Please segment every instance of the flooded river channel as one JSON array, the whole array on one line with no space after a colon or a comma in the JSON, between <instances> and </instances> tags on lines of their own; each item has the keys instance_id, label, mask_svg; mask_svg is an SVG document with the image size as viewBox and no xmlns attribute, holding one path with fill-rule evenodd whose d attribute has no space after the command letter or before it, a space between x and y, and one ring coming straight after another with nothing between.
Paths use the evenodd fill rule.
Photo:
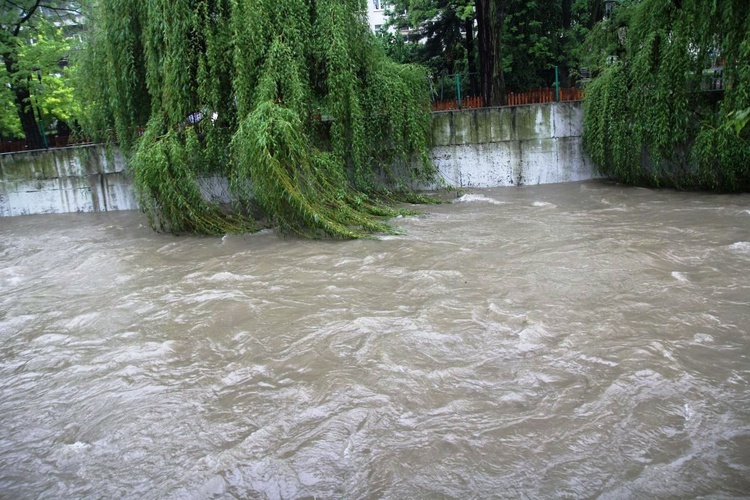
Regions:
<instances>
[{"instance_id":1,"label":"flooded river channel","mask_svg":"<svg viewBox=\"0 0 750 500\"><path fill-rule=\"evenodd\" d=\"M34 216L0 219L0 498L589 498L741 497L750 493L750 197L655 191L590 182L560 185L468 191L450 204L419 208L425 215L394 220L406 234L375 241L303 241L270 233L219 238L177 237L153 233L139 212Z\"/></svg>"}]
</instances>

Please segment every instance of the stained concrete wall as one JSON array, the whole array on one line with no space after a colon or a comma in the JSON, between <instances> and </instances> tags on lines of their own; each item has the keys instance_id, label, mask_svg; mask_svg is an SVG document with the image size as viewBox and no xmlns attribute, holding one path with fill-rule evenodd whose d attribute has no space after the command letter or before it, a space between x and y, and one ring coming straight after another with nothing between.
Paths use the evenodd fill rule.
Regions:
<instances>
[{"instance_id":1,"label":"stained concrete wall","mask_svg":"<svg viewBox=\"0 0 750 500\"><path fill-rule=\"evenodd\" d=\"M90 145L48 150L0 154L0 216L9 216L46 213L99 212L137 209L137 204L131 188L131 183L125 173L125 162L117 148L113 148L109 155L104 147L99 145Z\"/></svg>"},{"instance_id":2,"label":"stained concrete wall","mask_svg":"<svg viewBox=\"0 0 750 500\"><path fill-rule=\"evenodd\" d=\"M433 113L433 147L430 155L447 183L459 187L489 187L553 183L586 180L596 177L592 163L584 153L582 146L582 103L573 102ZM132 190L132 184L125 172L125 162L117 148L113 148L109 155L103 146L91 145L41 151L0 154L0 216L7 216L44 213L97 212L137 209L137 202ZM226 202L228 189L225 179L208 178L202 180L201 188L207 199Z\"/></svg>"},{"instance_id":3,"label":"stained concrete wall","mask_svg":"<svg viewBox=\"0 0 750 500\"><path fill-rule=\"evenodd\" d=\"M582 149L583 119L582 102L565 102L500 108L439 112L433 114L433 148L430 156L448 184L460 187L490 187L555 183L585 180L597 177L593 165Z\"/></svg>"}]
</instances>

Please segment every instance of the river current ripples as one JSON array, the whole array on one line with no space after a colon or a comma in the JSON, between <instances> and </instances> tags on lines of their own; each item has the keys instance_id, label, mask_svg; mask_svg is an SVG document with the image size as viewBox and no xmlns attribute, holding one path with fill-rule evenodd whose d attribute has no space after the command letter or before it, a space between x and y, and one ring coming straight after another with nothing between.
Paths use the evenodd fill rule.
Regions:
<instances>
[{"instance_id":1,"label":"river current ripples","mask_svg":"<svg viewBox=\"0 0 750 500\"><path fill-rule=\"evenodd\" d=\"M424 215L393 220L406 234L373 241L305 241L267 233L219 238L177 237L153 233L140 213L49 215L0 219L0 498L612 498L747 497L750 485L750 198L627 188L601 181L561 185L469 191L449 204L418 208Z\"/></svg>"}]
</instances>

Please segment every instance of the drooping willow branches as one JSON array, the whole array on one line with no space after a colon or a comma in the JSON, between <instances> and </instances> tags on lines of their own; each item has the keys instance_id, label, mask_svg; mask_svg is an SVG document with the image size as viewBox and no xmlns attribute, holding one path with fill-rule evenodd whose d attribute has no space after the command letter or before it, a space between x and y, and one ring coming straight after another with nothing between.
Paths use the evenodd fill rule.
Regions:
<instances>
[{"instance_id":1,"label":"drooping willow branches","mask_svg":"<svg viewBox=\"0 0 750 500\"><path fill-rule=\"evenodd\" d=\"M310 236L360 237L370 233L393 231L382 219L398 213L383 201L407 194L414 180L431 178L433 169L428 157L429 124L427 79L421 68L393 63L384 56L367 28L365 2L359 0L104 0L80 67L90 77L80 89L92 105L86 117L90 128L112 127L124 148L132 154L131 163L141 204L158 230L215 234L252 230L252 208L282 229ZM224 206L207 201L200 188L200 178L221 177L228 179L232 203Z\"/></svg>"},{"instance_id":2,"label":"drooping willow branches","mask_svg":"<svg viewBox=\"0 0 750 500\"><path fill-rule=\"evenodd\" d=\"M593 45L601 49L607 63L606 67L586 90L584 143L593 160L604 173L625 182L646 185L712 189L727 191L750 190L750 127L736 126L750 107L750 3L745 0L633 0L621 3L613 16L592 33Z\"/></svg>"}]
</instances>

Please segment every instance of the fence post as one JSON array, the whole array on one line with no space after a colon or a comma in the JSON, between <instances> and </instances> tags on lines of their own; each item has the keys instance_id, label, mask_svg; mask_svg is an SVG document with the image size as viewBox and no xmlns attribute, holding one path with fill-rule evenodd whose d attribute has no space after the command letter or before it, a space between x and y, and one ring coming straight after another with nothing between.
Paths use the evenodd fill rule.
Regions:
<instances>
[{"instance_id":1,"label":"fence post","mask_svg":"<svg viewBox=\"0 0 750 500\"><path fill-rule=\"evenodd\" d=\"M42 139L42 142L45 149L49 148L46 135L44 123L42 117L41 109L37 108L37 109L39 116L39 121L38 123Z\"/></svg>"},{"instance_id":2,"label":"fence post","mask_svg":"<svg viewBox=\"0 0 750 500\"><path fill-rule=\"evenodd\" d=\"M461 90L460 77L460 73L456 75L457 96L459 110L460 108L461 110Z\"/></svg>"}]
</instances>

